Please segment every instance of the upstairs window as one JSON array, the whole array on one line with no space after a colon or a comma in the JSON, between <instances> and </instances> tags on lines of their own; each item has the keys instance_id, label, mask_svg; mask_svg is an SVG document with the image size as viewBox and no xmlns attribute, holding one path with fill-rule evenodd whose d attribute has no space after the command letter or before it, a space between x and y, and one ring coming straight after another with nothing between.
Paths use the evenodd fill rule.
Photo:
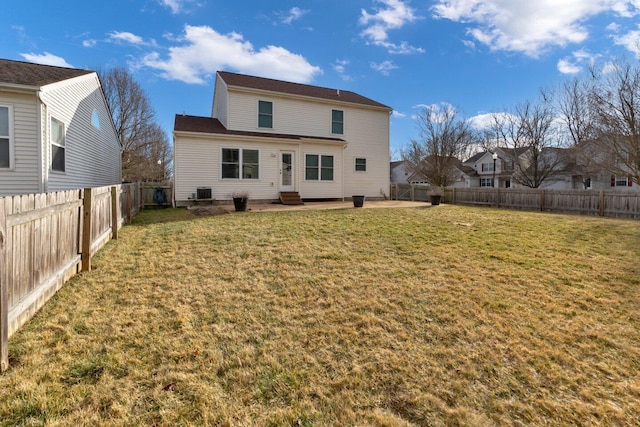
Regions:
<instances>
[{"instance_id":1,"label":"upstairs window","mask_svg":"<svg viewBox=\"0 0 640 427\"><path fill-rule=\"evenodd\" d=\"M54 118L51 118L51 170L65 172L65 158L66 156L65 152L66 148L65 139L65 128L64 123Z\"/></svg>"},{"instance_id":2,"label":"upstairs window","mask_svg":"<svg viewBox=\"0 0 640 427\"><path fill-rule=\"evenodd\" d=\"M259 179L259 151L252 149L238 149L222 148L222 161L221 163L222 179Z\"/></svg>"},{"instance_id":3,"label":"upstairs window","mask_svg":"<svg viewBox=\"0 0 640 427\"><path fill-rule=\"evenodd\" d=\"M12 168L12 142L10 130L10 109L6 106L0 106L0 168Z\"/></svg>"},{"instance_id":4,"label":"upstairs window","mask_svg":"<svg viewBox=\"0 0 640 427\"><path fill-rule=\"evenodd\" d=\"M344 112L341 110L332 110L332 134L343 134L344 132Z\"/></svg>"},{"instance_id":5,"label":"upstairs window","mask_svg":"<svg viewBox=\"0 0 640 427\"><path fill-rule=\"evenodd\" d=\"M263 128L273 128L273 103L268 101L258 101L258 127Z\"/></svg>"},{"instance_id":6,"label":"upstairs window","mask_svg":"<svg viewBox=\"0 0 640 427\"><path fill-rule=\"evenodd\" d=\"M307 154L305 157L305 180L310 181L333 181L334 177L334 157L326 155Z\"/></svg>"},{"instance_id":7,"label":"upstairs window","mask_svg":"<svg viewBox=\"0 0 640 427\"><path fill-rule=\"evenodd\" d=\"M366 172L366 158L356 158L355 161L355 171L358 172Z\"/></svg>"},{"instance_id":8,"label":"upstairs window","mask_svg":"<svg viewBox=\"0 0 640 427\"><path fill-rule=\"evenodd\" d=\"M624 176L612 175L611 178L611 187L631 187L633 184L631 177Z\"/></svg>"},{"instance_id":9,"label":"upstairs window","mask_svg":"<svg viewBox=\"0 0 640 427\"><path fill-rule=\"evenodd\" d=\"M494 164L492 163L483 163L482 166L482 172L493 171L494 169Z\"/></svg>"}]
</instances>

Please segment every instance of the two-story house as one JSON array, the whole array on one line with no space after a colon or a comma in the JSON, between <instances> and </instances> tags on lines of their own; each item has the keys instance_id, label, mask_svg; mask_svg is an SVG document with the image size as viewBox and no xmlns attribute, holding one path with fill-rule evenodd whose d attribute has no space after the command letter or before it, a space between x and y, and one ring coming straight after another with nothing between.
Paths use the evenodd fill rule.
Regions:
<instances>
[{"instance_id":1,"label":"two-story house","mask_svg":"<svg viewBox=\"0 0 640 427\"><path fill-rule=\"evenodd\" d=\"M98 76L92 71L43 65L0 59L0 196L36 193L117 184L121 183L121 162L120 145Z\"/></svg>"},{"instance_id":2,"label":"two-story house","mask_svg":"<svg viewBox=\"0 0 640 427\"><path fill-rule=\"evenodd\" d=\"M235 192L247 192L252 200L271 201L278 200L282 192L296 192L304 199L345 199L357 194L373 198L381 197L389 189L389 123L390 107L352 92L220 71L216 76L211 118L176 114L174 129L174 170L176 206L186 206L198 199L230 200Z\"/></svg>"}]
</instances>

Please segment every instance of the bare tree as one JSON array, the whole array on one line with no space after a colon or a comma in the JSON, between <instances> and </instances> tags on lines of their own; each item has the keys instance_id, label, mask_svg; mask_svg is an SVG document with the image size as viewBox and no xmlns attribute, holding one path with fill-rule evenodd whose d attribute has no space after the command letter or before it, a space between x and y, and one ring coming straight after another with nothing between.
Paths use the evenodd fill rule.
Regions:
<instances>
[{"instance_id":1,"label":"bare tree","mask_svg":"<svg viewBox=\"0 0 640 427\"><path fill-rule=\"evenodd\" d=\"M560 95L557 100L557 105L560 118L564 128L569 136L570 147L568 149L567 156L575 174L580 178L584 189L588 188L589 180L601 170L601 155L594 142L596 137L596 125L593 111L590 100L594 86L576 78L565 81L561 89Z\"/></svg>"},{"instance_id":2,"label":"bare tree","mask_svg":"<svg viewBox=\"0 0 640 427\"><path fill-rule=\"evenodd\" d=\"M114 68L104 72L98 72L104 91L122 147L122 172L123 180L128 181L154 180L160 177L166 177L169 173L170 162L168 161L170 146L166 133L155 122L155 113L145 92L131 74L125 68ZM152 169L151 164L156 165Z\"/></svg>"},{"instance_id":3,"label":"bare tree","mask_svg":"<svg viewBox=\"0 0 640 427\"><path fill-rule=\"evenodd\" d=\"M411 140L409 146L402 151L402 156L412 171L422 177L432 185L444 187L452 183L456 178L456 168L460 163L460 158L466 153L469 146L477 140L476 133L468 121L463 119L453 106L446 104L441 107L433 106L424 107L416 119L419 130L420 140Z\"/></svg>"},{"instance_id":4,"label":"bare tree","mask_svg":"<svg viewBox=\"0 0 640 427\"><path fill-rule=\"evenodd\" d=\"M597 142L604 151L609 154L604 165L607 170L616 175L630 177L635 183L640 184L640 68L625 61L614 61L606 74L593 73L595 82L594 88L591 93L591 106L596 124Z\"/></svg>"},{"instance_id":5,"label":"bare tree","mask_svg":"<svg viewBox=\"0 0 640 427\"><path fill-rule=\"evenodd\" d=\"M545 181L558 174L566 162L563 152L557 149L563 145L562 135L557 128L555 111L549 99L543 96L539 103L525 102L516 106L511 112L494 114L492 129L499 147L508 158L503 160L512 162L514 170L514 178L518 183L531 188L538 188Z\"/></svg>"}]
</instances>

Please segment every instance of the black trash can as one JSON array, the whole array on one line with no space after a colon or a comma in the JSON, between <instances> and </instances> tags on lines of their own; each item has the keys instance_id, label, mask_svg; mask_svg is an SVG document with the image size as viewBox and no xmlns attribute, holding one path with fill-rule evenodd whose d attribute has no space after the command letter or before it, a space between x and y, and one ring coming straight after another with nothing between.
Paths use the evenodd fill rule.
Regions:
<instances>
[{"instance_id":1,"label":"black trash can","mask_svg":"<svg viewBox=\"0 0 640 427\"><path fill-rule=\"evenodd\" d=\"M353 195L352 198L354 206L354 208L363 207L365 196L363 195Z\"/></svg>"}]
</instances>

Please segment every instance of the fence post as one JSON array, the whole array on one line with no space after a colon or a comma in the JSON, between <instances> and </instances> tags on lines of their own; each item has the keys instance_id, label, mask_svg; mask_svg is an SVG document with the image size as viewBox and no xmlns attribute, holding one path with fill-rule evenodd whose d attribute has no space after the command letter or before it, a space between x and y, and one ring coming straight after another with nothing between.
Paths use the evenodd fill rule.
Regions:
<instances>
[{"instance_id":1,"label":"fence post","mask_svg":"<svg viewBox=\"0 0 640 427\"><path fill-rule=\"evenodd\" d=\"M8 283L7 259L8 253L7 243L8 239L7 218L7 213L5 207L5 199L0 198L0 372L6 371L9 365L8 358Z\"/></svg>"},{"instance_id":2,"label":"fence post","mask_svg":"<svg viewBox=\"0 0 640 427\"><path fill-rule=\"evenodd\" d=\"M599 216L603 217L604 215L604 190L600 190L599 195Z\"/></svg>"},{"instance_id":3,"label":"fence post","mask_svg":"<svg viewBox=\"0 0 640 427\"><path fill-rule=\"evenodd\" d=\"M118 192L116 186L111 186L111 202L112 234L112 238L116 240L118 239L118 227L119 223L118 212Z\"/></svg>"},{"instance_id":4,"label":"fence post","mask_svg":"<svg viewBox=\"0 0 640 427\"><path fill-rule=\"evenodd\" d=\"M500 189L498 186L497 190L496 199L496 207L499 208L500 208L500 201L501 192L500 194Z\"/></svg>"},{"instance_id":5,"label":"fence post","mask_svg":"<svg viewBox=\"0 0 640 427\"><path fill-rule=\"evenodd\" d=\"M82 271L91 271L91 247L92 235L92 188L84 188L83 213L83 227L81 249Z\"/></svg>"},{"instance_id":6,"label":"fence post","mask_svg":"<svg viewBox=\"0 0 640 427\"><path fill-rule=\"evenodd\" d=\"M545 209L545 190L539 190L541 191L540 196L540 211L544 211Z\"/></svg>"},{"instance_id":7,"label":"fence post","mask_svg":"<svg viewBox=\"0 0 640 427\"><path fill-rule=\"evenodd\" d=\"M414 184L411 184L411 188L410 193L411 197L411 201L415 201L415 188Z\"/></svg>"}]
</instances>

